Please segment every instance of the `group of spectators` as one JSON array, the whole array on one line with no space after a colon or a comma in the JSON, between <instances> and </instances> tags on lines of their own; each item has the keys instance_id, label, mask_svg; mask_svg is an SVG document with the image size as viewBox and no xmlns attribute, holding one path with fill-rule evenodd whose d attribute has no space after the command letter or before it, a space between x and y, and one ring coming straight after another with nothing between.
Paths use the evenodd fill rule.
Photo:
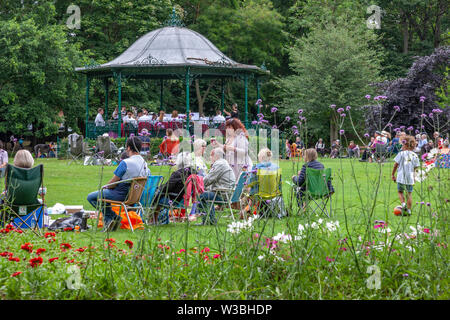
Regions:
<instances>
[{"instance_id":1,"label":"group of spectators","mask_svg":"<svg viewBox=\"0 0 450 320\"><path fill-rule=\"evenodd\" d=\"M154 124L166 122L183 122L186 120L187 116L183 114L179 114L175 109L171 114L166 114L162 109L159 113L149 112L146 108L138 109L134 107L127 109L126 107L122 107L121 112L121 119L124 124L129 123L137 128L140 121L141 122L147 122L151 124ZM208 117L203 114L191 113L190 116L190 120L199 122L203 124L223 124L227 119L239 118L239 112L236 104L232 104L231 111L226 111L216 110L216 114L214 116ZM95 126L102 127L106 125L104 117L104 108L98 108L98 112L95 119ZM119 112L117 106L112 114L110 120L119 120ZM224 112L227 117L226 118L223 114Z\"/></svg>"}]
</instances>

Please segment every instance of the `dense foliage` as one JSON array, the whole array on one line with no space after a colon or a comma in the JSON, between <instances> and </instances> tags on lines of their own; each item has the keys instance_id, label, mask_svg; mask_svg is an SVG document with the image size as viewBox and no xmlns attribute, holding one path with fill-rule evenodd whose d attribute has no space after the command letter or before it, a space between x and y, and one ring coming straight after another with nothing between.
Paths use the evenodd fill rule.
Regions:
<instances>
[{"instance_id":1,"label":"dense foliage","mask_svg":"<svg viewBox=\"0 0 450 320\"><path fill-rule=\"evenodd\" d=\"M0 36L0 113L3 121L0 125L0 134L33 135L38 138L57 133L58 114L62 109L67 125L80 130L84 124L84 79L73 71L75 67L110 61L120 54L142 35L164 25L174 7L185 26L201 33L210 40L222 51L236 61L260 66L264 64L271 72L272 76L262 87L264 113L270 117L270 105L279 107L281 113L287 114L298 108L315 109L315 118L311 118L312 138L336 136L334 121L326 108L332 103L342 106L351 105L354 111L355 122L362 124L363 112L357 112L364 104L365 92L371 82L396 81L406 77L416 57L430 56L436 49L448 43L448 2L443 0L423 0L379 1L380 12L367 9L373 4L366 0L288 0L173 0L145 0L129 1L83 0L77 1L81 16L80 29L69 28L66 24L72 13L66 9L73 3L68 0L55 1L3 0L0 4L0 24L2 32ZM153 111L159 110L159 82L127 80L123 84L123 105L145 107ZM220 85L216 82L203 80L195 83L196 88L191 103L210 115L220 105ZM173 109L184 110L184 96L183 82L172 80L165 82L164 108L167 113ZM226 105L236 102L242 107L244 98L242 80L226 83ZM102 81L92 81L90 98L92 117L96 108L104 105L105 97ZM256 119L256 93L253 86L249 92L251 118ZM111 111L117 104L117 85L111 81L109 98ZM366 21L379 13L380 29L368 29ZM344 74L333 74L333 64L338 68L348 67ZM436 94L445 106L446 93L441 90ZM337 49L313 51L314 45ZM432 88L443 88L445 84L436 82ZM441 80L444 71L436 69ZM322 33L327 36L317 41Z\"/></svg>"}]
</instances>

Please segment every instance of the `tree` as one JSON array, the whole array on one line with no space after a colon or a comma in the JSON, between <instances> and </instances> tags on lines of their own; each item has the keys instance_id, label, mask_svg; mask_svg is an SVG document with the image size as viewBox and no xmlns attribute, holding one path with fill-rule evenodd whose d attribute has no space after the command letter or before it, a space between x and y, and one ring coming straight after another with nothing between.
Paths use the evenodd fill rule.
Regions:
<instances>
[{"instance_id":1,"label":"tree","mask_svg":"<svg viewBox=\"0 0 450 320\"><path fill-rule=\"evenodd\" d=\"M342 21L335 24L330 23L310 32L308 37L299 39L294 47L290 50L291 68L294 74L284 79L280 79L278 83L282 92L283 101L281 105L285 108L281 111L287 115L291 115L301 108L305 110L308 115L309 129L313 134L327 136L326 131L329 130L330 139L334 140L338 136L336 120L330 106L334 104L341 107L352 106L352 116L361 116L360 108L364 102L364 94L369 92L371 82L379 81L379 73L380 67L379 56L383 53L368 46L376 42L377 38L370 30L362 28L350 28Z\"/></svg>"},{"instance_id":2,"label":"tree","mask_svg":"<svg viewBox=\"0 0 450 320\"><path fill-rule=\"evenodd\" d=\"M45 137L56 133L61 119L58 119L58 114L61 110L67 115L72 116L68 124L76 129L76 120L80 113L81 98L80 83L74 71L75 66L84 62L77 46L67 42L66 34L63 26L54 24L55 8L49 1L36 6L35 10L18 12L14 15L11 10L8 20L0 19L0 28L2 32L0 39L0 92L0 112L3 120L0 124L0 132L9 132L19 135L32 135L36 138Z\"/></svg>"}]
</instances>

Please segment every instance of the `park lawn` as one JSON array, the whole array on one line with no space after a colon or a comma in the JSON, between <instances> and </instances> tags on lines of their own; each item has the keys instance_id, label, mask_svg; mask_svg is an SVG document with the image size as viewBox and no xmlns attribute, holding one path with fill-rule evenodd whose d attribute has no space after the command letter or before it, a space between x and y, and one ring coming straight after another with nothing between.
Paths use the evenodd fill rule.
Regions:
<instances>
[{"instance_id":1,"label":"park lawn","mask_svg":"<svg viewBox=\"0 0 450 320\"><path fill-rule=\"evenodd\" d=\"M272 218L255 220L249 228L234 232L230 232L231 218L220 218L217 226L196 226L192 223L172 223L162 226L150 226L143 230L102 233L94 228L86 232L57 232L56 236L38 237L29 232L22 234L11 232L0 232L0 298L9 299L448 299L448 251L447 247L449 170L434 170L424 182L415 184L413 212L412 217L395 217L391 210L399 204L395 184L389 179L393 163L372 164L346 159L323 159L324 166L332 168L334 189L332 218L299 212L290 186L286 182L301 168L302 162L282 160L280 164L283 170L283 194L289 217L281 219ZM44 163L44 181L47 188L46 203L51 206L58 202L67 205L83 205L86 210L93 210L86 200L87 194L97 189L111 178L114 167L87 167L53 159L38 159L37 163ZM74 263L81 269L83 289L73 289L67 279L72 279ZM31 268L31 258L37 259L36 248L45 248L40 265ZM151 167L152 174L168 177L169 167ZM21 247L27 243L33 244L33 252L28 252ZM20 262L8 260L8 252L19 258ZM379 288L376 283L377 275L373 270L378 270ZM383 226L376 220L382 220L388 224ZM339 226L330 224L339 220ZM48 260L57 257L57 262ZM286 236L293 237L286 242Z\"/></svg>"},{"instance_id":2,"label":"park lawn","mask_svg":"<svg viewBox=\"0 0 450 320\"><path fill-rule=\"evenodd\" d=\"M396 227L399 222L403 225L406 218L397 217L393 215L393 208L399 204L396 185L390 178L393 165L393 160L382 164L360 162L356 159L322 159L323 165L332 168L333 184L335 191L332 203L332 221L338 220L341 224L346 221L354 229L360 226L363 230L367 225L366 215L371 214L371 221L381 220L388 222L392 227ZM44 183L47 188L46 203L49 208L59 202L65 205L83 205L85 210L95 210L86 200L88 194L93 191L98 190L99 186L106 184L112 176L116 166L85 166L75 163L68 165L68 161L52 159L38 159L35 164L44 163ZM287 183L301 168L304 162L296 160L281 160L280 165L282 169L283 181L283 193L287 209L299 221L305 221L306 216L299 211L291 186ZM417 212L423 209L423 205L415 204L422 201L429 202L433 208L439 199L428 199L425 191L430 185L436 187L436 182L430 178L423 183L416 183L413 201L413 217L406 220L410 223L416 223ZM161 239L172 239L177 238L177 233L184 235L186 227L184 223L176 223L159 228L158 232ZM167 181L170 172L173 172L173 168L162 166L150 166L153 175L163 175ZM285 219L273 219L273 233L284 231L286 227ZM192 231L198 233L198 237L202 238L203 230L208 230L203 236L210 237L214 227L195 227L191 224ZM223 232L232 219L222 219L219 224L219 229ZM114 233L122 237L132 237L129 231L123 230ZM448 183L449 170L441 170L442 174ZM426 224L423 216L420 224ZM378 178L381 184L376 188ZM322 215L323 219L330 220Z\"/></svg>"}]
</instances>

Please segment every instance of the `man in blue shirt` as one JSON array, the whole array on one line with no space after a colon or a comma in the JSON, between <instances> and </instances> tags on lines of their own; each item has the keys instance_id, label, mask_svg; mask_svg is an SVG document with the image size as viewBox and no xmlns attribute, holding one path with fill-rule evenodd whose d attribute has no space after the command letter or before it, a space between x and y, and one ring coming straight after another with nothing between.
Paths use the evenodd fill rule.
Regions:
<instances>
[{"instance_id":1,"label":"man in blue shirt","mask_svg":"<svg viewBox=\"0 0 450 320\"><path fill-rule=\"evenodd\" d=\"M151 173L145 161L140 154L142 143L138 137L130 137L126 143L126 152L129 158L122 160L116 169L112 178L107 185L116 183L122 180L126 180L138 177L146 177ZM100 196L98 191L93 192L88 195L87 200L93 207L97 208L98 197L99 198L117 201L124 201L127 197L130 186L130 182L126 182L115 184L104 189ZM103 219L104 225L103 231L115 231L120 225L121 217L117 216L111 208L110 206L106 206Z\"/></svg>"}]
</instances>

